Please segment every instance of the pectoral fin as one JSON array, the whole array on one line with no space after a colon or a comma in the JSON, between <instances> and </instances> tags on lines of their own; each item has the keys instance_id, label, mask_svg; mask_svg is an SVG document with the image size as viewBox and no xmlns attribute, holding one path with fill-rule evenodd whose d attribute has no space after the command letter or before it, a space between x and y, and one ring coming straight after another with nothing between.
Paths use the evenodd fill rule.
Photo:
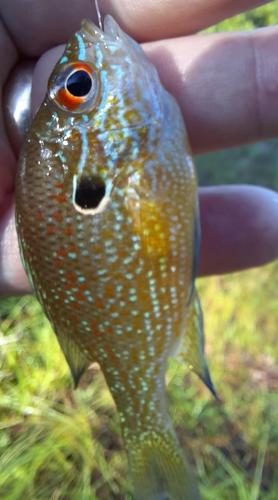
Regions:
<instances>
[{"instance_id":1,"label":"pectoral fin","mask_svg":"<svg viewBox=\"0 0 278 500\"><path fill-rule=\"evenodd\" d=\"M211 379L205 355L204 336L203 316L200 301L196 290L195 288L190 305L188 307L186 325L185 339L179 355L191 368L200 378L209 389L216 399L219 399Z\"/></svg>"}]
</instances>

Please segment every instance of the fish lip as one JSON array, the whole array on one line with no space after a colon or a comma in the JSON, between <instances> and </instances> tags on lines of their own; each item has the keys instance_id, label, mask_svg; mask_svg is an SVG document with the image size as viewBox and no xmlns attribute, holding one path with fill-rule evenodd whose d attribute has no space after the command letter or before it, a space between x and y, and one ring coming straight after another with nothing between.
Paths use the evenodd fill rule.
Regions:
<instances>
[{"instance_id":1,"label":"fish lip","mask_svg":"<svg viewBox=\"0 0 278 500\"><path fill-rule=\"evenodd\" d=\"M92 21L89 19L83 19L81 22L81 30L86 33L89 39L91 39L94 43L96 42L95 37L97 34L100 38L100 39L113 42L121 40L120 30L116 22L111 15L107 14L104 19L104 28L103 30Z\"/></svg>"},{"instance_id":2,"label":"fish lip","mask_svg":"<svg viewBox=\"0 0 278 500\"><path fill-rule=\"evenodd\" d=\"M117 39L121 39L121 30L117 23L112 16L108 14L108 15L105 16L104 21L104 33L109 36L111 36L114 40Z\"/></svg>"},{"instance_id":3,"label":"fish lip","mask_svg":"<svg viewBox=\"0 0 278 500\"><path fill-rule=\"evenodd\" d=\"M94 23L94 22L87 18L86 18L81 21L81 31L85 32L89 39L90 39L95 42L95 37L94 37L97 33L102 39L104 35L104 31Z\"/></svg>"}]
</instances>

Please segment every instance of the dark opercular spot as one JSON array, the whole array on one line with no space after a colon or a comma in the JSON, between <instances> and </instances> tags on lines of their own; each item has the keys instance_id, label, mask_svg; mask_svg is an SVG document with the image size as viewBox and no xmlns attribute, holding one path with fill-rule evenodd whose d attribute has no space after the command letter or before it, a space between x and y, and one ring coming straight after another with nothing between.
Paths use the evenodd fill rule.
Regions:
<instances>
[{"instance_id":1,"label":"dark opercular spot","mask_svg":"<svg viewBox=\"0 0 278 500\"><path fill-rule=\"evenodd\" d=\"M75 194L75 203L82 209L93 209L97 208L102 199L105 195L105 184L101 177L95 176L89 177L81 177L78 182Z\"/></svg>"},{"instance_id":2,"label":"dark opercular spot","mask_svg":"<svg viewBox=\"0 0 278 500\"><path fill-rule=\"evenodd\" d=\"M66 82L66 87L68 91L69 92L74 96L79 97L83 97L87 95L90 91L92 87L92 79L91 77L86 71L82 70L78 70L74 72L68 77L68 78Z\"/></svg>"}]
</instances>

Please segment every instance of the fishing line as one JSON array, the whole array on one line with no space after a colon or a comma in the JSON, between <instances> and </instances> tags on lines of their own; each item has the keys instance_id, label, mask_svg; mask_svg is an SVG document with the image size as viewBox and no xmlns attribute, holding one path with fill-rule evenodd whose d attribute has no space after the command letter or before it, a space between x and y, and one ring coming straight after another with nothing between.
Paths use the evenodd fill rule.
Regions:
<instances>
[{"instance_id":1,"label":"fishing line","mask_svg":"<svg viewBox=\"0 0 278 500\"><path fill-rule=\"evenodd\" d=\"M100 7L99 0L94 0L95 7L97 15L98 21L99 26L102 31L103 31L103 27L102 18ZM92 4L93 4L93 0L92 0Z\"/></svg>"}]
</instances>

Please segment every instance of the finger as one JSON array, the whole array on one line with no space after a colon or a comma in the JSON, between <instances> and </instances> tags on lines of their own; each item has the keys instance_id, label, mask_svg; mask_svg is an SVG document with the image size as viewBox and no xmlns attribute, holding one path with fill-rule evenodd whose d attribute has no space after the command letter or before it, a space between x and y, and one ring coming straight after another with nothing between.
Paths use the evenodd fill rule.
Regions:
<instances>
[{"instance_id":1,"label":"finger","mask_svg":"<svg viewBox=\"0 0 278 500\"><path fill-rule=\"evenodd\" d=\"M135 38L140 41L144 41L189 34L213 24L236 13L264 4L268 0L173 0L169 1L161 0L99 0L100 9L103 14L111 13L124 29ZM25 55L32 56L38 55L50 47L60 43L64 43L79 26L82 18L89 17L96 22L97 18L94 0L71 0L70 6L68 0L30 0L26 2L22 0L1 0L0 12L18 47Z\"/></svg>"},{"instance_id":2,"label":"finger","mask_svg":"<svg viewBox=\"0 0 278 500\"><path fill-rule=\"evenodd\" d=\"M29 284L21 262L19 251L15 225L14 207L11 203L7 208L4 215L0 220L0 296L18 295L32 292Z\"/></svg>"},{"instance_id":3,"label":"finger","mask_svg":"<svg viewBox=\"0 0 278 500\"><path fill-rule=\"evenodd\" d=\"M231 272L265 264L278 257L278 194L266 189L250 186L224 186L212 188L201 188L200 194L202 237L200 275L207 275ZM13 207L7 211L6 218L2 222L0 229L0 239L1 243L0 252L0 295L25 293L31 290L28 284L26 276L21 266L14 221L14 212Z\"/></svg>"},{"instance_id":4,"label":"finger","mask_svg":"<svg viewBox=\"0 0 278 500\"><path fill-rule=\"evenodd\" d=\"M194 36L152 43L145 46L147 53L158 69L161 79L165 86L177 99L181 107L188 130L191 146L195 152L202 152L214 149L220 149L275 136L278 134L278 53L277 49L278 37L278 27L262 29L247 33L231 33Z\"/></svg>"},{"instance_id":5,"label":"finger","mask_svg":"<svg viewBox=\"0 0 278 500\"><path fill-rule=\"evenodd\" d=\"M267 189L253 186L220 186L222 187L201 188L201 209L202 239L200 275L220 274L262 265L278 258L278 194Z\"/></svg>"},{"instance_id":6,"label":"finger","mask_svg":"<svg viewBox=\"0 0 278 500\"><path fill-rule=\"evenodd\" d=\"M3 112L3 105L2 90L8 75L17 57L16 51L0 19L0 62L1 60L0 69L0 217L5 203L7 194L12 190L15 167L15 159L13 155L5 132Z\"/></svg>"},{"instance_id":7,"label":"finger","mask_svg":"<svg viewBox=\"0 0 278 500\"><path fill-rule=\"evenodd\" d=\"M170 0L166 1L164 0L138 0L134 1L126 0L119 2L116 0L103 2L107 7L107 12L111 13L120 23L122 27L136 39L139 41L145 41L175 37L183 35L190 34L213 25L226 18L247 10L252 9L270 0Z\"/></svg>"},{"instance_id":8,"label":"finger","mask_svg":"<svg viewBox=\"0 0 278 500\"><path fill-rule=\"evenodd\" d=\"M10 74L8 81L5 87L4 98L4 110L7 134L10 140L11 146L17 158L18 157L21 145L26 135L31 123L31 99L33 75L35 65L35 61L26 61L18 64Z\"/></svg>"},{"instance_id":9,"label":"finger","mask_svg":"<svg viewBox=\"0 0 278 500\"><path fill-rule=\"evenodd\" d=\"M147 54L156 66L164 85L177 99L181 107L189 135L189 141L195 153L232 146L278 135L278 53L277 49L278 39L278 28L266 28L250 33L240 34L236 33L201 35L152 43L144 45ZM48 78L63 49L60 47L48 52L41 58L35 71L33 90L33 100L35 109L39 106L46 92Z\"/></svg>"}]
</instances>

